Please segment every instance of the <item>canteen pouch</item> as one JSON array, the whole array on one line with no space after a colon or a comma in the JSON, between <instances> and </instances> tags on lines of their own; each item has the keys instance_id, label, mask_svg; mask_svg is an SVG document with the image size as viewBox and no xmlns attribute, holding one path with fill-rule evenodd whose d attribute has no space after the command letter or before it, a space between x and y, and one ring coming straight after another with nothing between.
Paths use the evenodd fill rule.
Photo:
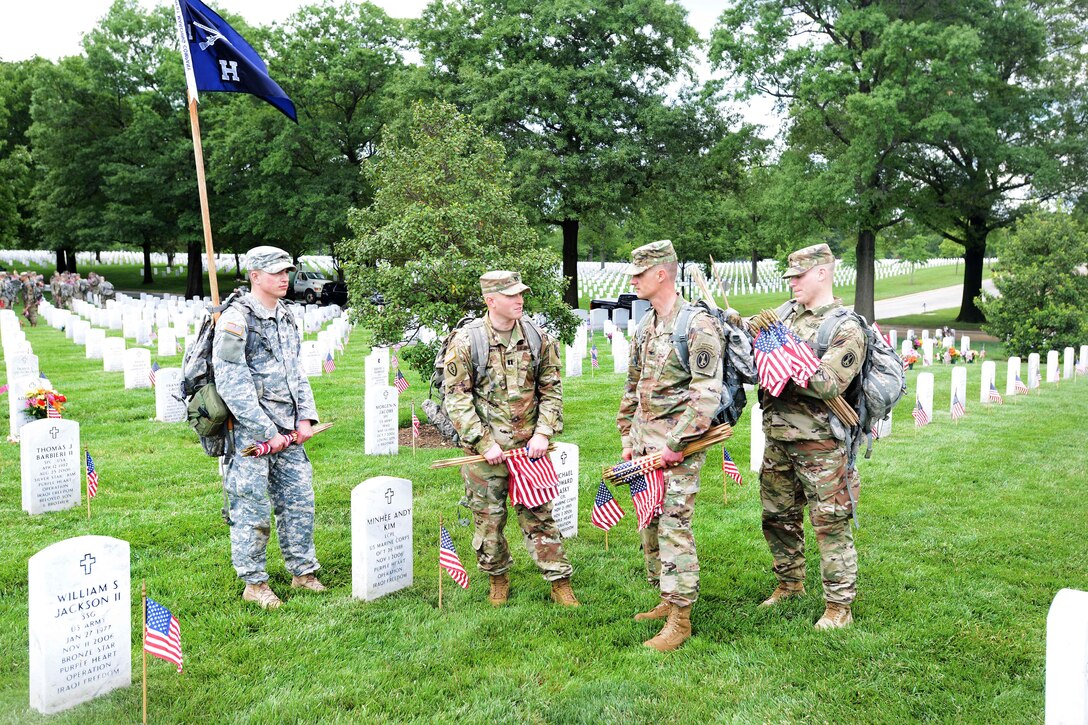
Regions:
<instances>
[{"instance_id":1,"label":"canteen pouch","mask_svg":"<svg viewBox=\"0 0 1088 725\"><path fill-rule=\"evenodd\" d=\"M214 384L208 384L197 390L189 402L187 408L187 418L190 426L201 438L212 437L224 438L223 433L224 425L229 418L230 412L224 401L218 393Z\"/></svg>"}]
</instances>

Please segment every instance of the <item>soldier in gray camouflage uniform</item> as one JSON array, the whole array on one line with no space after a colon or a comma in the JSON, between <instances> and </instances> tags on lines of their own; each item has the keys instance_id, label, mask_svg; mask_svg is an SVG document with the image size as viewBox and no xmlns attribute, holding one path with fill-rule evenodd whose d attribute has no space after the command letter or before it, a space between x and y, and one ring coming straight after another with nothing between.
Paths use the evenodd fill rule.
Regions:
<instances>
[{"instance_id":1,"label":"soldier in gray camouflage uniform","mask_svg":"<svg viewBox=\"0 0 1088 725\"><path fill-rule=\"evenodd\" d=\"M826 402L844 393L861 369L866 353L865 335L859 324L849 316L840 324L806 389L790 381L778 398L760 390L766 446L761 470L762 528L774 560L773 570L780 584L762 606L772 606L786 598L804 595L805 570L803 508L807 502L819 549L826 611L816 625L816 629L842 628L852 623L851 605L856 595L857 558L850 526L852 507L847 485L856 485L856 471L847 472L847 451L844 443L835 436ZM794 294L795 309L784 321L796 337L814 346L822 321L843 302L832 291L835 258L826 244L818 244L792 253L785 273Z\"/></svg>"},{"instance_id":2,"label":"soldier in gray camouflage uniform","mask_svg":"<svg viewBox=\"0 0 1088 725\"><path fill-rule=\"evenodd\" d=\"M7 309L14 309L16 298L18 293L21 288L21 283L18 275L14 272L8 273L4 272L0 274L0 307Z\"/></svg>"},{"instance_id":3,"label":"soldier in gray camouflage uniform","mask_svg":"<svg viewBox=\"0 0 1088 725\"><path fill-rule=\"evenodd\" d=\"M24 273L22 276L22 287L21 291L24 307L23 314L30 323L32 327L36 327L38 320L38 308L43 296L40 279L37 275Z\"/></svg>"},{"instance_id":4,"label":"soldier in gray camouflage uniform","mask_svg":"<svg viewBox=\"0 0 1088 725\"><path fill-rule=\"evenodd\" d=\"M228 439L224 483L227 498L233 566L246 584L242 599L256 602L265 608L277 608L282 602L267 584L266 549L270 533L270 517L274 511L280 549L293 576L292 587L324 592L325 588L313 573L319 568L314 546L314 496L311 465L303 445L312 435L312 424L319 421L313 395L299 358L300 338L294 320L281 300L287 292L288 271L295 268L288 253L277 248L265 246L251 249L246 258L253 290L223 312L216 324L213 351L216 386L236 422ZM242 448L266 440L271 446L271 454L259 457L242 457ZM286 436L295 431L299 442L290 446Z\"/></svg>"},{"instance_id":5,"label":"soldier in gray camouflage uniform","mask_svg":"<svg viewBox=\"0 0 1088 725\"><path fill-rule=\"evenodd\" d=\"M691 636L690 611L698 597L699 568L691 522L706 452L683 457L682 448L708 431L721 397L722 334L717 322L704 312L692 315L688 333L690 372L681 366L671 340L680 310L687 302L676 292L677 256L670 241L664 240L639 247L632 252L632 264L626 269L639 298L651 301L652 308L639 324L631 350L628 377L617 420L625 461L660 451L666 467L663 511L640 533L649 581L660 588L660 601L652 610L635 615L635 620L667 620L662 631L644 644L661 652L676 649Z\"/></svg>"},{"instance_id":6,"label":"soldier in gray camouflage uniform","mask_svg":"<svg viewBox=\"0 0 1088 725\"><path fill-rule=\"evenodd\" d=\"M531 291L514 271L493 271L480 277L481 288L488 310L481 323L488 344L486 374L475 380L471 332L463 327L450 342L445 359L444 407L468 452L484 455L486 462L462 466L467 505L473 514L475 529L473 544L480 568L490 577L489 601L494 607L506 604L509 593L508 571L513 563L503 531L507 520L508 471L502 452L525 447L532 458L546 456L550 438L562 430L562 393L558 344L540 332L539 362L535 366L525 327L531 323L522 319L524 292ZM551 501L531 509L520 503L513 505L530 555L552 588L551 599L562 606L580 606L569 583L573 569L565 553L562 538L552 514Z\"/></svg>"}]
</instances>

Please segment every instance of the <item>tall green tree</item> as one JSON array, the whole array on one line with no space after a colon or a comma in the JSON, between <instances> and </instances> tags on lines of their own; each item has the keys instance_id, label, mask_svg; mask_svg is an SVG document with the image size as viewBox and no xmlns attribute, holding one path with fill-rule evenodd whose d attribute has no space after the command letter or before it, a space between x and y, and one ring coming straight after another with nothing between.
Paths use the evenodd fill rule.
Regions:
<instances>
[{"instance_id":1,"label":"tall green tree","mask_svg":"<svg viewBox=\"0 0 1088 725\"><path fill-rule=\"evenodd\" d=\"M337 245L345 264L353 310L381 345L413 340L422 326L440 331L452 328L465 313L481 314L486 310L480 295L479 277L489 269L517 269L533 291L526 298L526 310L540 312L562 340L572 341L578 320L561 300L562 278L557 272L559 257L541 246L536 234L511 200L511 175L503 169L503 146L450 104L416 105L410 137L387 143L366 170L377 191L372 205L352 212L351 223L356 236ZM435 353L434 346L416 346L405 354L414 368L429 376Z\"/></svg>"},{"instance_id":2,"label":"tall green tree","mask_svg":"<svg viewBox=\"0 0 1088 725\"><path fill-rule=\"evenodd\" d=\"M35 248L38 241L32 226L33 216L32 193L38 169L34 162L29 134L31 122L30 107L37 74L41 68L51 65L49 61L36 57L30 60L15 62L0 62L0 244L11 247Z\"/></svg>"},{"instance_id":3,"label":"tall green tree","mask_svg":"<svg viewBox=\"0 0 1088 725\"><path fill-rule=\"evenodd\" d=\"M774 97L781 111L789 111L787 131L790 147L812 157L821 173L820 186L827 211L835 209L838 222L856 229L857 282L854 303L857 311L872 320L874 304L876 234L900 221L905 186L892 163L895 153L913 127L913 108L903 102L904 79L897 64L896 48L885 45L889 27L919 21L914 16L925 3L915 4L869 0L740 0L723 12L713 33L710 56L714 66L740 82L737 97L747 99L759 95Z\"/></svg>"},{"instance_id":4,"label":"tall green tree","mask_svg":"<svg viewBox=\"0 0 1088 725\"><path fill-rule=\"evenodd\" d=\"M563 274L569 280L564 299L576 307L579 223L595 214L621 212L648 183L661 157L662 146L653 131L677 128L660 117L669 111L666 88L689 70L698 36L687 22L684 8L672 0L465 0L455 2L432 1L415 27L415 34L434 93L468 111L490 132L498 134L505 144L514 181L514 198L533 210L536 220L561 227L563 235Z\"/></svg>"}]
</instances>

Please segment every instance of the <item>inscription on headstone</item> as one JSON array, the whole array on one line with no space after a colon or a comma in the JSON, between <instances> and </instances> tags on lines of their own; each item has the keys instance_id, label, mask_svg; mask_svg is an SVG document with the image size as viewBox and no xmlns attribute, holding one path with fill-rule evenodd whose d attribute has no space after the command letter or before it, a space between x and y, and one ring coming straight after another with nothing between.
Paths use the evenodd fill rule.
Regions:
<instances>
[{"instance_id":1,"label":"inscription on headstone","mask_svg":"<svg viewBox=\"0 0 1088 725\"><path fill-rule=\"evenodd\" d=\"M399 448L398 429L399 398L397 390L390 385L378 385L373 387L367 386L365 396L364 441L366 455L397 455Z\"/></svg>"},{"instance_id":2,"label":"inscription on headstone","mask_svg":"<svg viewBox=\"0 0 1088 725\"><path fill-rule=\"evenodd\" d=\"M412 482L406 479L387 476L381 476L366 480L353 489L351 495L352 567L352 597L359 599L372 600L411 585L413 578L413 511Z\"/></svg>"},{"instance_id":3,"label":"inscription on headstone","mask_svg":"<svg viewBox=\"0 0 1088 725\"><path fill-rule=\"evenodd\" d=\"M69 419L41 419L24 424L20 430L20 449L22 484L22 508L31 515L71 508L81 503L81 463L79 443L79 423Z\"/></svg>"},{"instance_id":4,"label":"inscription on headstone","mask_svg":"<svg viewBox=\"0 0 1088 725\"><path fill-rule=\"evenodd\" d=\"M182 372L181 368L161 368L156 374L156 387L155 391L156 403L156 420L167 423L184 422L187 418L187 412L186 405L181 398L181 386Z\"/></svg>"},{"instance_id":5,"label":"inscription on headstone","mask_svg":"<svg viewBox=\"0 0 1088 725\"><path fill-rule=\"evenodd\" d=\"M549 455L556 470L558 481L558 495L553 504L553 517L564 539L578 536L578 516L579 446L569 443L555 443L555 449Z\"/></svg>"}]
</instances>

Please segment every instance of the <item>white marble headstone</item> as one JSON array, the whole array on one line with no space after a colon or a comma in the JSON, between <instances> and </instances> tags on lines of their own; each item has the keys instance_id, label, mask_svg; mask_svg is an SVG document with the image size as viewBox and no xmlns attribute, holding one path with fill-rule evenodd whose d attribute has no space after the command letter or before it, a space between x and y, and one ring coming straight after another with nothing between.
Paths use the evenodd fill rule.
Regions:
<instances>
[{"instance_id":1,"label":"white marble headstone","mask_svg":"<svg viewBox=\"0 0 1088 725\"><path fill-rule=\"evenodd\" d=\"M968 375L966 367L957 365L953 368L951 380L949 404L951 410L952 401L958 397L959 400L966 410L967 404L967 379Z\"/></svg>"},{"instance_id":2,"label":"white marble headstone","mask_svg":"<svg viewBox=\"0 0 1088 725\"><path fill-rule=\"evenodd\" d=\"M167 327L161 327L158 330L157 351L158 357L172 357L178 354L177 345L177 337L173 328Z\"/></svg>"},{"instance_id":3,"label":"white marble headstone","mask_svg":"<svg viewBox=\"0 0 1088 725\"><path fill-rule=\"evenodd\" d=\"M1010 356L1007 362L1005 393L1006 396L1013 396L1017 394L1016 385L1016 379L1021 375L1022 369L1022 362L1020 357L1016 356Z\"/></svg>"},{"instance_id":4,"label":"white marble headstone","mask_svg":"<svg viewBox=\"0 0 1088 725\"><path fill-rule=\"evenodd\" d=\"M1046 630L1045 683L1045 725L1069 725L1088 722L1088 592L1065 588L1057 593L1048 612Z\"/></svg>"},{"instance_id":5,"label":"white marble headstone","mask_svg":"<svg viewBox=\"0 0 1088 725\"><path fill-rule=\"evenodd\" d=\"M1040 355L1037 353L1030 353L1028 357L1028 374L1029 380L1025 381L1030 389L1037 389L1040 385Z\"/></svg>"},{"instance_id":6,"label":"white marble headstone","mask_svg":"<svg viewBox=\"0 0 1088 725\"><path fill-rule=\"evenodd\" d=\"M556 470L558 481L558 495L553 504L553 517L564 539L577 537L578 529L579 446L569 443L555 443L555 449L549 455Z\"/></svg>"},{"instance_id":7,"label":"white marble headstone","mask_svg":"<svg viewBox=\"0 0 1088 725\"><path fill-rule=\"evenodd\" d=\"M583 358L576 346L565 346L566 374L567 378L582 376L583 366Z\"/></svg>"},{"instance_id":8,"label":"white marble headstone","mask_svg":"<svg viewBox=\"0 0 1088 725\"><path fill-rule=\"evenodd\" d=\"M306 375L311 378L320 376L323 372L322 363L322 358L316 341L303 341L301 345L300 357L303 370Z\"/></svg>"},{"instance_id":9,"label":"white marble headstone","mask_svg":"<svg viewBox=\"0 0 1088 725\"><path fill-rule=\"evenodd\" d=\"M620 334L613 337L612 345L613 367L613 372L617 374L627 374L629 363L629 344Z\"/></svg>"},{"instance_id":10,"label":"white marble headstone","mask_svg":"<svg viewBox=\"0 0 1088 725\"><path fill-rule=\"evenodd\" d=\"M996 363L993 361L984 361L981 366L980 398L980 402L984 404L988 404L996 401L991 401L989 396L992 383L996 388Z\"/></svg>"},{"instance_id":11,"label":"white marble headstone","mask_svg":"<svg viewBox=\"0 0 1088 725\"><path fill-rule=\"evenodd\" d=\"M1055 349L1047 352L1046 383L1059 383L1059 354Z\"/></svg>"},{"instance_id":12,"label":"white marble headstone","mask_svg":"<svg viewBox=\"0 0 1088 725\"><path fill-rule=\"evenodd\" d=\"M22 509L32 515L71 508L81 503L81 454L78 422L68 419L40 419L24 424L19 431L22 484Z\"/></svg>"},{"instance_id":13,"label":"white marble headstone","mask_svg":"<svg viewBox=\"0 0 1088 725\"><path fill-rule=\"evenodd\" d=\"M396 455L399 449L398 426L399 402L398 390L388 385L378 385L373 387L367 386L365 393L364 446L366 455Z\"/></svg>"},{"instance_id":14,"label":"white marble headstone","mask_svg":"<svg viewBox=\"0 0 1088 725\"><path fill-rule=\"evenodd\" d=\"M750 467L752 471L759 471L761 467L766 441L762 425L762 410L759 404L753 401L755 397L754 393L749 393L749 400L753 400L750 409Z\"/></svg>"},{"instance_id":15,"label":"white marble headstone","mask_svg":"<svg viewBox=\"0 0 1088 725\"><path fill-rule=\"evenodd\" d=\"M1066 347L1063 351L1063 366L1062 379L1069 379L1073 378L1074 370L1074 349L1071 347Z\"/></svg>"},{"instance_id":16,"label":"white marble headstone","mask_svg":"<svg viewBox=\"0 0 1088 725\"><path fill-rule=\"evenodd\" d=\"M915 383L916 397L931 422L934 420L933 413L934 377L933 373L926 373L924 372L919 374Z\"/></svg>"},{"instance_id":17,"label":"white marble headstone","mask_svg":"<svg viewBox=\"0 0 1088 725\"><path fill-rule=\"evenodd\" d=\"M29 610L29 660L30 706L42 714L56 713L131 684L132 641L131 634L130 548L128 542L110 537L89 535L64 540L47 547L30 558L28 566Z\"/></svg>"},{"instance_id":18,"label":"white marble headstone","mask_svg":"<svg viewBox=\"0 0 1088 725\"><path fill-rule=\"evenodd\" d=\"M351 493L352 597L359 599L372 600L411 585L413 580L413 507L412 484L410 480L388 476L379 476L365 481L354 488Z\"/></svg>"},{"instance_id":19,"label":"white marble headstone","mask_svg":"<svg viewBox=\"0 0 1088 725\"><path fill-rule=\"evenodd\" d=\"M187 411L185 402L181 398L182 368L160 368L156 373L155 399L156 415L156 420L167 423L184 422L187 418Z\"/></svg>"},{"instance_id":20,"label":"white marble headstone","mask_svg":"<svg viewBox=\"0 0 1088 725\"><path fill-rule=\"evenodd\" d=\"M124 389L133 389L150 388L151 384L149 376L151 366L150 353L149 349L137 347L124 350Z\"/></svg>"},{"instance_id":21,"label":"white marble headstone","mask_svg":"<svg viewBox=\"0 0 1088 725\"><path fill-rule=\"evenodd\" d=\"M103 349L106 336L105 330L97 328L90 328L86 333L85 355L86 359L101 359L103 356Z\"/></svg>"},{"instance_id":22,"label":"white marble headstone","mask_svg":"<svg viewBox=\"0 0 1088 725\"><path fill-rule=\"evenodd\" d=\"M124 368L124 354L126 347L125 339L118 337L107 337L103 343L102 347L103 369L107 372L122 372Z\"/></svg>"},{"instance_id":23,"label":"white marble headstone","mask_svg":"<svg viewBox=\"0 0 1088 725\"><path fill-rule=\"evenodd\" d=\"M385 351L384 355L376 348L372 353L365 358L365 372L366 390L369 391L377 387L389 385L389 370L388 349L384 348L380 349Z\"/></svg>"},{"instance_id":24,"label":"white marble headstone","mask_svg":"<svg viewBox=\"0 0 1088 725\"><path fill-rule=\"evenodd\" d=\"M31 377L36 377L40 374L39 363L37 356L29 352L17 352L6 358L6 373L7 381L9 385L22 378Z\"/></svg>"}]
</instances>

